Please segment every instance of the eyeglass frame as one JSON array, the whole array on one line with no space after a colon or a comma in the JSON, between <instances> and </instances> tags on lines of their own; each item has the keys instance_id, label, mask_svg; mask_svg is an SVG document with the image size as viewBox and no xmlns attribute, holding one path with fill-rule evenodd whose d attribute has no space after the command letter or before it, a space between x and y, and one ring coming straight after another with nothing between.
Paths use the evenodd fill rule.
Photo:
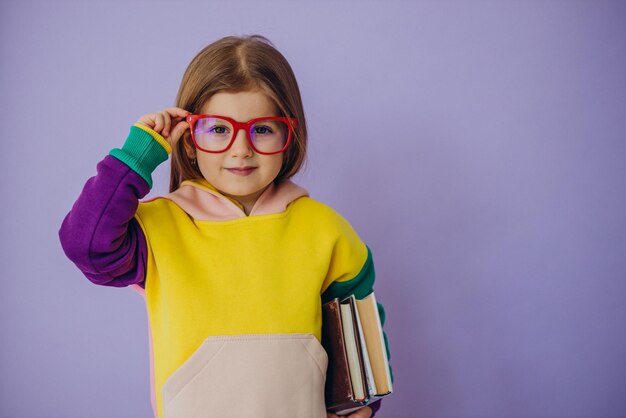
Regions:
<instances>
[{"instance_id":1,"label":"eyeglass frame","mask_svg":"<svg viewBox=\"0 0 626 418\"><path fill-rule=\"evenodd\" d=\"M243 129L246 133L246 137L251 147L256 153L264 155L272 155L282 153L286 150L290 143L293 135L294 129L297 125L297 119L293 118L277 116L258 117L245 122L241 122L237 121L232 118L225 116L210 114L191 114L186 116L185 120L189 125L191 137L195 147L201 151L216 154L223 153L229 150L237 137L239 130ZM194 128L197 121L206 118L217 118L225 120L233 126L234 131L231 139L228 145L222 151L215 151L207 150L199 146L195 138ZM286 142L282 149L278 151L268 153L259 151L255 146L250 136L250 130L254 123L262 120L276 120L284 122L288 127L288 133Z\"/></svg>"}]
</instances>

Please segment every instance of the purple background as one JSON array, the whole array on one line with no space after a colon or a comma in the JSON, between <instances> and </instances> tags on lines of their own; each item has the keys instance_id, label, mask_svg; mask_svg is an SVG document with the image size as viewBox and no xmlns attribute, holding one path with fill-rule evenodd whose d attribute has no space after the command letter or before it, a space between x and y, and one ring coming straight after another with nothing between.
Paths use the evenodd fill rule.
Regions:
<instances>
[{"instance_id":1,"label":"purple background","mask_svg":"<svg viewBox=\"0 0 626 418\"><path fill-rule=\"evenodd\" d=\"M56 237L60 223L98 162L111 148L121 146L130 126L140 115L172 105L184 68L203 46L225 35L259 33L268 36L290 61L299 80L310 130L310 163L297 180L315 197L339 209L372 248L378 272L377 295L386 306L396 392L384 402L381 417L585 417L626 416L626 116L626 3L605 1L287 2L60 2L0 2L2 118L0 296L0 417L150 417L147 319L142 299L132 291L98 287L88 282L64 256ZM165 164L157 170L153 195L166 192L169 166Z\"/></svg>"}]
</instances>

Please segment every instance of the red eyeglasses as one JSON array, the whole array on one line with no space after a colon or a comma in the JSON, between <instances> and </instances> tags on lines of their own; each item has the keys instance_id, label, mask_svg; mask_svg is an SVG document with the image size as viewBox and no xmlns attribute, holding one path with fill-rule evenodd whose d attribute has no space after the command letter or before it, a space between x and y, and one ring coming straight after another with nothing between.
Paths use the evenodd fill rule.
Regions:
<instances>
[{"instance_id":1,"label":"red eyeglasses","mask_svg":"<svg viewBox=\"0 0 626 418\"><path fill-rule=\"evenodd\" d=\"M245 122L239 122L229 117L224 116L200 114L191 114L186 117L194 144L199 150L211 153L221 153L227 151L232 145L239 130L243 129L251 146L255 152L266 155L277 154L285 151L291 141L294 128L297 124L297 120L292 118L273 116L256 118Z\"/></svg>"}]
</instances>

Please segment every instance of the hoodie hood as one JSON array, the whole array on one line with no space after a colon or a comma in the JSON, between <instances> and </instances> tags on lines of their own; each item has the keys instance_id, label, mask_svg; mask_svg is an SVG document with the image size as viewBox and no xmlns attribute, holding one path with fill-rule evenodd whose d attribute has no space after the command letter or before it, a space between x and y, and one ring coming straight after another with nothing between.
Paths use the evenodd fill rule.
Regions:
<instances>
[{"instance_id":1,"label":"hoodie hood","mask_svg":"<svg viewBox=\"0 0 626 418\"><path fill-rule=\"evenodd\" d=\"M162 197L174 202L193 218L197 220L216 221L226 221L246 217L243 206L236 201L225 196L204 179L196 179L183 181L178 189ZM290 181L285 181L278 185L272 183L257 200L251 211L249 216L254 216L278 213L284 212L290 203L300 197L308 196L308 192L303 188Z\"/></svg>"}]
</instances>

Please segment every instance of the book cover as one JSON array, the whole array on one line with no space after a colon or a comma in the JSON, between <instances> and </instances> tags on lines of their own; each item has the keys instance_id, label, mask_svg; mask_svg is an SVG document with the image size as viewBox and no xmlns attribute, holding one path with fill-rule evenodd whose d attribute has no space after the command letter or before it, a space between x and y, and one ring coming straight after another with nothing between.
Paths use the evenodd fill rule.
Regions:
<instances>
[{"instance_id":1,"label":"book cover","mask_svg":"<svg viewBox=\"0 0 626 418\"><path fill-rule=\"evenodd\" d=\"M365 366L365 348L361 344L360 332L358 325L359 323L356 310L355 298L352 296L340 302L342 324L344 336L345 346L353 393L354 400L362 402L368 400L369 396Z\"/></svg>"},{"instance_id":2,"label":"book cover","mask_svg":"<svg viewBox=\"0 0 626 418\"><path fill-rule=\"evenodd\" d=\"M357 300L352 294L350 297L353 302L352 306L355 313L356 327L358 330L360 347L361 347L365 378L367 386L367 393L371 396L378 393L378 391L375 385L374 377L371 365L369 354L365 340L363 329L358 307Z\"/></svg>"},{"instance_id":3,"label":"book cover","mask_svg":"<svg viewBox=\"0 0 626 418\"><path fill-rule=\"evenodd\" d=\"M323 317L322 338L322 344L328 355L329 359L327 373L325 391L326 406L328 411L338 414L346 414L365 405L365 401L356 401L355 398L349 366L341 314L341 305L339 299L334 299L323 305L322 313Z\"/></svg>"},{"instance_id":4,"label":"book cover","mask_svg":"<svg viewBox=\"0 0 626 418\"><path fill-rule=\"evenodd\" d=\"M379 398L389 394L393 391L391 377L382 327L378 310L375 294L372 293L363 299L356 301L359 316L361 320L363 334L367 348L372 372L375 383L376 391L370 395Z\"/></svg>"}]
</instances>

